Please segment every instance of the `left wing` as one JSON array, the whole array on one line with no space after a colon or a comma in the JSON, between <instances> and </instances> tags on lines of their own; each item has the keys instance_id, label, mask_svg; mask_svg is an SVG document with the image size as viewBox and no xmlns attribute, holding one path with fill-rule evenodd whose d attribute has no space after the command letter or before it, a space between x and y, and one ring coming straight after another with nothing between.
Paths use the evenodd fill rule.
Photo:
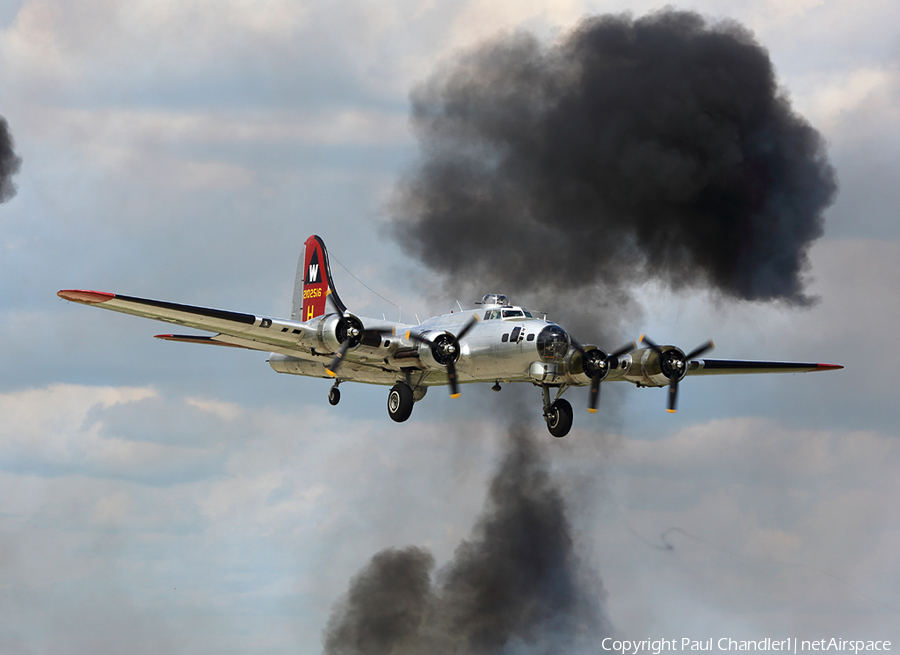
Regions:
<instances>
[{"instance_id":1,"label":"left wing","mask_svg":"<svg viewBox=\"0 0 900 655\"><path fill-rule=\"evenodd\" d=\"M156 335L162 339L195 343L203 343L241 347L255 350L276 352L293 356L308 355L309 349L300 347L300 342L309 329L304 323L283 319L261 317L255 315L134 297L112 293L83 290L60 290L57 295L66 300L78 303L197 329L218 332L213 336L169 335Z\"/></svg>"}]
</instances>

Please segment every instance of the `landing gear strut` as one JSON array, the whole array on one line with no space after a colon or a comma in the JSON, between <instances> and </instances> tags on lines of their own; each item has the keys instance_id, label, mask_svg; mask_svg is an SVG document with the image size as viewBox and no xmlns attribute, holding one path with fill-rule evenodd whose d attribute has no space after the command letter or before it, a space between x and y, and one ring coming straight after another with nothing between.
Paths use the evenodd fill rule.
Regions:
<instances>
[{"instance_id":1,"label":"landing gear strut","mask_svg":"<svg viewBox=\"0 0 900 655\"><path fill-rule=\"evenodd\" d=\"M554 437L561 438L567 435L572 427L573 417L573 411L570 403L566 400L559 397L568 386L561 386L553 402L550 401L549 386L542 386L544 401L544 417L547 423L548 429Z\"/></svg>"}]
</instances>

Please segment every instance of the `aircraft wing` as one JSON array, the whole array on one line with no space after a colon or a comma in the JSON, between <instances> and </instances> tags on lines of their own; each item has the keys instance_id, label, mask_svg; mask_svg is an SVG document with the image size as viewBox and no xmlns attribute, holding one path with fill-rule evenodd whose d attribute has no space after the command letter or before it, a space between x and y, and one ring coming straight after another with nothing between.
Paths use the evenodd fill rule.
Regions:
<instances>
[{"instance_id":1,"label":"aircraft wing","mask_svg":"<svg viewBox=\"0 0 900 655\"><path fill-rule=\"evenodd\" d=\"M84 290L60 290L57 295L66 300L196 329L218 332L213 336L171 335L156 335L162 339L176 341L238 347L297 356L309 353L308 349L300 348L298 344L308 329L303 323L282 319L273 319L247 314L110 293Z\"/></svg>"},{"instance_id":2,"label":"aircraft wing","mask_svg":"<svg viewBox=\"0 0 900 655\"><path fill-rule=\"evenodd\" d=\"M770 373L799 373L842 369L843 366L832 364L789 362L711 359L694 359L689 363L687 375L753 374Z\"/></svg>"}]
</instances>

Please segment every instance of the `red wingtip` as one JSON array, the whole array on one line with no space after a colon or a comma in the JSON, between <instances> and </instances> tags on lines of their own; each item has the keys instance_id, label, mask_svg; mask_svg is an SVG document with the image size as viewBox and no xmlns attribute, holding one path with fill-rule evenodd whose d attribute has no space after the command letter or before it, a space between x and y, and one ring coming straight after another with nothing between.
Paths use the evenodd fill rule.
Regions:
<instances>
[{"instance_id":1,"label":"red wingtip","mask_svg":"<svg viewBox=\"0 0 900 655\"><path fill-rule=\"evenodd\" d=\"M85 290L61 290L56 294L60 297L66 300L83 303L94 304L105 302L115 298L115 294L111 293Z\"/></svg>"},{"instance_id":2,"label":"red wingtip","mask_svg":"<svg viewBox=\"0 0 900 655\"><path fill-rule=\"evenodd\" d=\"M841 365L828 364L818 363L816 370L833 370L842 369L845 367Z\"/></svg>"}]
</instances>

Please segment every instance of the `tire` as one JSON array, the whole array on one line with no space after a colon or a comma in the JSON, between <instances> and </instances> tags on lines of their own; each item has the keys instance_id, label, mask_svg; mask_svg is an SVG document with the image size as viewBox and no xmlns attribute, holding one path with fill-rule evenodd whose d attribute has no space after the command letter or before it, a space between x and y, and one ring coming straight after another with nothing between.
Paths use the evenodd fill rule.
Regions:
<instances>
[{"instance_id":1,"label":"tire","mask_svg":"<svg viewBox=\"0 0 900 655\"><path fill-rule=\"evenodd\" d=\"M567 435L572 427L573 417L573 412L570 403L564 399L559 399L551 405L548 412L547 421L548 430L554 437L561 438Z\"/></svg>"},{"instance_id":2,"label":"tire","mask_svg":"<svg viewBox=\"0 0 900 655\"><path fill-rule=\"evenodd\" d=\"M341 397L341 394L338 388L332 387L328 394L328 402L333 406L337 405L340 401Z\"/></svg>"},{"instance_id":3,"label":"tire","mask_svg":"<svg viewBox=\"0 0 900 655\"><path fill-rule=\"evenodd\" d=\"M393 386L390 391L388 397L387 405L389 416L396 422L405 422L410 416L413 408L414 400L414 396L412 391L409 386L402 382Z\"/></svg>"}]
</instances>

